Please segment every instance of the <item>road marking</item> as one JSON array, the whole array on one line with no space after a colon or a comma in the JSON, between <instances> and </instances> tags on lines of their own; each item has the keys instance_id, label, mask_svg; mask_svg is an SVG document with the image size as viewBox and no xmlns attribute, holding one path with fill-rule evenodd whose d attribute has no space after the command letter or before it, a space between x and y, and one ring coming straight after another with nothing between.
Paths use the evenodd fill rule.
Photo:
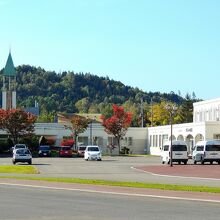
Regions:
<instances>
[{"instance_id":1,"label":"road marking","mask_svg":"<svg viewBox=\"0 0 220 220\"><path fill-rule=\"evenodd\" d=\"M0 185L13 186L29 187L34 188L39 188L57 190L76 191L83 192L96 193L105 194L120 195L129 196L144 197L157 198L166 199L181 200L190 201L207 202L216 203L220 203L220 200L204 199L191 198L183 197L164 196L163 196L147 194L126 193L116 192L103 191L97 190L84 189L80 189L74 188L76 189L71 188L53 187L47 186L31 185L25 184L7 183L0 183Z\"/></svg>"},{"instance_id":2,"label":"road marking","mask_svg":"<svg viewBox=\"0 0 220 220\"><path fill-rule=\"evenodd\" d=\"M220 181L220 179L213 178L197 177L180 176L170 175L161 174L157 174L152 172L143 170L138 168L132 167L130 168L141 172L142 172L150 174L155 176L168 177L183 178L188 179L186 178L191 179L205 180L209 180Z\"/></svg>"}]
</instances>

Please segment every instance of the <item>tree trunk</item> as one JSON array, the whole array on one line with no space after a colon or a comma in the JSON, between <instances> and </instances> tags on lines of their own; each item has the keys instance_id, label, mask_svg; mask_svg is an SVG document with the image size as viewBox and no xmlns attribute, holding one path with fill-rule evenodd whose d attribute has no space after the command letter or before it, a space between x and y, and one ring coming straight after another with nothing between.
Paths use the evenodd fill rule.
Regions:
<instances>
[{"instance_id":1,"label":"tree trunk","mask_svg":"<svg viewBox=\"0 0 220 220\"><path fill-rule=\"evenodd\" d=\"M79 135L75 134L75 145L74 143L75 147L75 151L77 148L77 136Z\"/></svg>"},{"instance_id":2,"label":"tree trunk","mask_svg":"<svg viewBox=\"0 0 220 220\"><path fill-rule=\"evenodd\" d=\"M119 156L120 154L120 149L121 151L120 146L120 137L117 137L118 146L119 150Z\"/></svg>"}]
</instances>

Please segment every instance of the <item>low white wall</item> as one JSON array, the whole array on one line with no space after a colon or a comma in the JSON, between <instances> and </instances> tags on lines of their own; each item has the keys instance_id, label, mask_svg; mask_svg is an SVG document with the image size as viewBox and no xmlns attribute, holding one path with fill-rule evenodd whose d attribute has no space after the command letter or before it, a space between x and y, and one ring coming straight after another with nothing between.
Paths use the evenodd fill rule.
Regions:
<instances>
[{"instance_id":1,"label":"low white wall","mask_svg":"<svg viewBox=\"0 0 220 220\"><path fill-rule=\"evenodd\" d=\"M155 155L160 156L161 155L161 151L159 147L150 147L150 153L151 155Z\"/></svg>"}]
</instances>

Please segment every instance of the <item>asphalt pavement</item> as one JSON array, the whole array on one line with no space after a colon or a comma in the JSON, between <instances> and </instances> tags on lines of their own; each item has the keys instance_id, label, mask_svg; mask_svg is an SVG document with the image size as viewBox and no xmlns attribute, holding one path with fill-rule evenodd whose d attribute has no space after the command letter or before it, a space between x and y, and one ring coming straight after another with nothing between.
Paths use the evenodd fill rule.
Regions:
<instances>
[{"instance_id":1,"label":"asphalt pavement","mask_svg":"<svg viewBox=\"0 0 220 220\"><path fill-rule=\"evenodd\" d=\"M49 177L65 177L89 179L111 180L116 181L146 182L151 183L158 183L176 184L191 185L214 186L220 186L220 179L214 176L205 176L202 174L206 173L210 175L210 173L220 172L220 166L216 165L195 165L191 162L187 165L182 165L174 164L174 168L170 168L169 165L162 165L159 157L155 157L151 156L147 157L113 157L105 156L102 161L86 161L82 158L33 158L33 164L38 168L41 173L36 176ZM0 164L11 164L11 158L0 158ZM192 172L201 174L196 176L191 175L192 170L195 170ZM164 172L165 170L169 170L169 172ZM5 173L0 175L6 175Z\"/></svg>"},{"instance_id":2,"label":"asphalt pavement","mask_svg":"<svg viewBox=\"0 0 220 220\"><path fill-rule=\"evenodd\" d=\"M18 186L0 185L1 202L0 211L0 219L5 220L16 220L25 219L36 220L40 219L45 220L68 220L72 219L83 220L90 220L94 219L99 220L134 220L159 219L168 220L172 219L185 220L215 220L219 219L219 203L209 203L197 201L176 200L163 198L158 198L124 195L104 194L89 192L84 192L43 188L30 187L24 186Z\"/></svg>"}]
</instances>

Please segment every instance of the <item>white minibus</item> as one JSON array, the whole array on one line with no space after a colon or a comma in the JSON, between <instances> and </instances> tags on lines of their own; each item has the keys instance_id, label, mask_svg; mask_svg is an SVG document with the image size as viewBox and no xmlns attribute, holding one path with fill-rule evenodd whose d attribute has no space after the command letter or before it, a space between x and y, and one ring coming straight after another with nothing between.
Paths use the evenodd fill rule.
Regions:
<instances>
[{"instance_id":1,"label":"white minibus","mask_svg":"<svg viewBox=\"0 0 220 220\"><path fill-rule=\"evenodd\" d=\"M214 161L220 164L220 140L207 140L205 141L201 141L197 142L195 147L193 149L192 159L193 159L195 165L197 162L201 162L201 164L204 164L206 162L210 162L211 165Z\"/></svg>"},{"instance_id":2,"label":"white minibus","mask_svg":"<svg viewBox=\"0 0 220 220\"><path fill-rule=\"evenodd\" d=\"M182 161L185 164L187 164L188 160L188 155L187 146L185 142L183 141L178 140L174 140L173 142L172 140L172 162L178 162L180 165ZM163 145L162 149L161 150L161 160L163 164L166 163L170 164L171 146L171 141L166 141Z\"/></svg>"}]
</instances>

